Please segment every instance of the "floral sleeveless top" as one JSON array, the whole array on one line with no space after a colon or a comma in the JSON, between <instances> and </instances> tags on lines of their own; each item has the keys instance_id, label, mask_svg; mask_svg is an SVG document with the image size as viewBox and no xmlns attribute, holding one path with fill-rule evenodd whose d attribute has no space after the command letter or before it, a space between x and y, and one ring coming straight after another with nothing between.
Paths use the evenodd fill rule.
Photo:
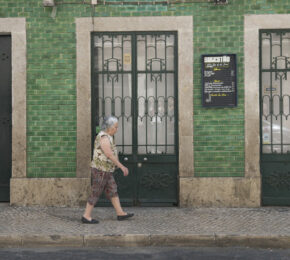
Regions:
<instances>
[{"instance_id":1,"label":"floral sleeveless top","mask_svg":"<svg viewBox=\"0 0 290 260\"><path fill-rule=\"evenodd\" d=\"M113 137L103 131L101 131L96 137L94 145L94 149L93 158L91 163L91 167L94 168L98 169L98 170L106 172L114 172L116 167L114 163L108 158L107 157L103 152L100 145L100 141L103 136L107 136L110 142L112 151L113 151L114 155L118 158L118 155L116 145L115 145Z\"/></svg>"}]
</instances>

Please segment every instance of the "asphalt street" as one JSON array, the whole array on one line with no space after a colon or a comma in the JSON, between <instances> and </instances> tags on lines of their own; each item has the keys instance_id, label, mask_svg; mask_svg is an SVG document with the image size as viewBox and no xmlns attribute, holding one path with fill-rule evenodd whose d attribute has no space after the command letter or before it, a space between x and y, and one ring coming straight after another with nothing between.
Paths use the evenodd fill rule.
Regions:
<instances>
[{"instance_id":1,"label":"asphalt street","mask_svg":"<svg viewBox=\"0 0 290 260\"><path fill-rule=\"evenodd\" d=\"M285 250L279 249L258 249L237 247L217 248L200 248L178 247L110 247L106 248L82 248L78 249L60 248L26 248L0 249L0 259L3 260L54 260L107 260L131 260L148 259L165 260L176 259L185 260L189 259L200 260L198 259L207 260L257 260L286 260L290 259L290 249Z\"/></svg>"}]
</instances>

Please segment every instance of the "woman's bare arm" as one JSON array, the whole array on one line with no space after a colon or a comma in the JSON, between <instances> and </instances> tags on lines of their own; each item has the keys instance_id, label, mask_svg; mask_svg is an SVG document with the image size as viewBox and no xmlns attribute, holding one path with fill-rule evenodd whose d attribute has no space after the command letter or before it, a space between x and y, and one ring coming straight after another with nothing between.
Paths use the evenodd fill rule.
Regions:
<instances>
[{"instance_id":1,"label":"woman's bare arm","mask_svg":"<svg viewBox=\"0 0 290 260\"><path fill-rule=\"evenodd\" d=\"M124 165L120 163L118 159L114 154L111 148L110 142L108 138L109 137L103 136L100 141L100 145L102 150L107 157L118 167L123 171L125 177L126 176L128 175L128 170Z\"/></svg>"}]
</instances>

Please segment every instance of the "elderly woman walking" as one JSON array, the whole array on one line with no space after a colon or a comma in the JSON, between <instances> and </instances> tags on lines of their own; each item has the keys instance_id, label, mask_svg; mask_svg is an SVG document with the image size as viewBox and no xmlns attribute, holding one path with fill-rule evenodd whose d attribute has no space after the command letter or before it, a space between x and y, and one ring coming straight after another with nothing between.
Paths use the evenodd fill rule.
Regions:
<instances>
[{"instance_id":1,"label":"elderly woman walking","mask_svg":"<svg viewBox=\"0 0 290 260\"><path fill-rule=\"evenodd\" d=\"M104 118L100 133L96 137L94 145L94 151L91 166L92 190L87 202L85 211L81 219L82 222L86 224L96 224L100 222L96 219L92 219L91 214L94 207L103 191L104 191L107 198L110 199L116 211L118 221L119 220L124 220L129 218L133 216L133 213L128 213L124 212L121 206L119 198L117 191L117 186L113 176L113 172L115 171L116 167L120 168L125 176L128 176L129 172L125 166L119 162L117 150L114 142L113 135L117 132L118 126L118 118L111 116Z\"/></svg>"}]
</instances>

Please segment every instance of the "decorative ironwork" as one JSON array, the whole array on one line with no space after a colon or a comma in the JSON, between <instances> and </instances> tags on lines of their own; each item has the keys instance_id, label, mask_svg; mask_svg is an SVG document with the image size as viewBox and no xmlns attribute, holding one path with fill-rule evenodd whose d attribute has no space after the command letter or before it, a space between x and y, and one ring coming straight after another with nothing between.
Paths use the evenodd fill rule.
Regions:
<instances>
[{"instance_id":1,"label":"decorative ironwork","mask_svg":"<svg viewBox=\"0 0 290 260\"><path fill-rule=\"evenodd\" d=\"M9 59L9 55L6 53L2 53L1 57L2 61L7 60Z\"/></svg>"},{"instance_id":2,"label":"decorative ironwork","mask_svg":"<svg viewBox=\"0 0 290 260\"><path fill-rule=\"evenodd\" d=\"M144 54L137 57L138 69L138 80L141 86L137 86L139 95L138 102L138 149L139 153L156 154L162 154L175 153L174 147L175 143L174 138L168 138L175 135L175 117L176 101L174 97L175 93L174 85L175 75L175 67L174 50L176 38L174 34L167 34L155 33L157 34L139 35L137 37L139 52Z\"/></svg>"},{"instance_id":3,"label":"decorative ironwork","mask_svg":"<svg viewBox=\"0 0 290 260\"><path fill-rule=\"evenodd\" d=\"M9 117L0 117L0 125L11 125L11 118Z\"/></svg>"},{"instance_id":4,"label":"decorative ironwork","mask_svg":"<svg viewBox=\"0 0 290 260\"><path fill-rule=\"evenodd\" d=\"M93 109L93 125L100 125L104 117L109 114L116 116L119 120L119 132L116 137L116 142L120 149L122 154L133 154L138 144L138 153L145 154L159 153L166 154L173 154L176 152L175 145L176 141L175 134L176 125L177 121L175 120L176 110L175 88L176 84L176 61L175 57L176 35L168 32L164 33L158 32L156 33L95 33L93 37L93 48L94 52L93 63L93 97L97 102L98 111ZM92 135L94 138L95 134L93 131Z\"/></svg>"},{"instance_id":5,"label":"decorative ironwork","mask_svg":"<svg viewBox=\"0 0 290 260\"><path fill-rule=\"evenodd\" d=\"M130 183L126 180L128 179L125 179L121 176L123 175L121 171L116 171L114 175L115 180L117 184L119 190L128 190L130 187Z\"/></svg>"},{"instance_id":6,"label":"decorative ironwork","mask_svg":"<svg viewBox=\"0 0 290 260\"><path fill-rule=\"evenodd\" d=\"M159 71L161 71L165 69L165 61L164 59L156 58L151 58L153 59L148 59L146 69L151 72L151 81L162 81L162 73L154 73L154 67L160 68L159 69Z\"/></svg>"},{"instance_id":7,"label":"decorative ironwork","mask_svg":"<svg viewBox=\"0 0 290 260\"><path fill-rule=\"evenodd\" d=\"M143 187L149 190L156 190L165 189L169 187L170 185L174 183L174 179L173 179L172 175L166 173L160 172L153 173L151 172L147 172L149 173L145 173L142 177L140 183Z\"/></svg>"},{"instance_id":8,"label":"decorative ironwork","mask_svg":"<svg viewBox=\"0 0 290 260\"><path fill-rule=\"evenodd\" d=\"M290 71L290 59L289 55L290 47L290 30L261 30L260 35L260 42L261 46L260 53L260 90L261 102L260 106L261 116L261 136L262 152L267 154L272 153L288 153L290 150L290 120L288 120L290 115L290 90L287 86L289 85L288 78L288 74Z\"/></svg>"},{"instance_id":9,"label":"decorative ironwork","mask_svg":"<svg viewBox=\"0 0 290 260\"><path fill-rule=\"evenodd\" d=\"M290 190L290 172L279 172L275 171L269 175L264 177L263 180L264 184L265 184L271 187L272 189L277 190Z\"/></svg>"}]
</instances>

